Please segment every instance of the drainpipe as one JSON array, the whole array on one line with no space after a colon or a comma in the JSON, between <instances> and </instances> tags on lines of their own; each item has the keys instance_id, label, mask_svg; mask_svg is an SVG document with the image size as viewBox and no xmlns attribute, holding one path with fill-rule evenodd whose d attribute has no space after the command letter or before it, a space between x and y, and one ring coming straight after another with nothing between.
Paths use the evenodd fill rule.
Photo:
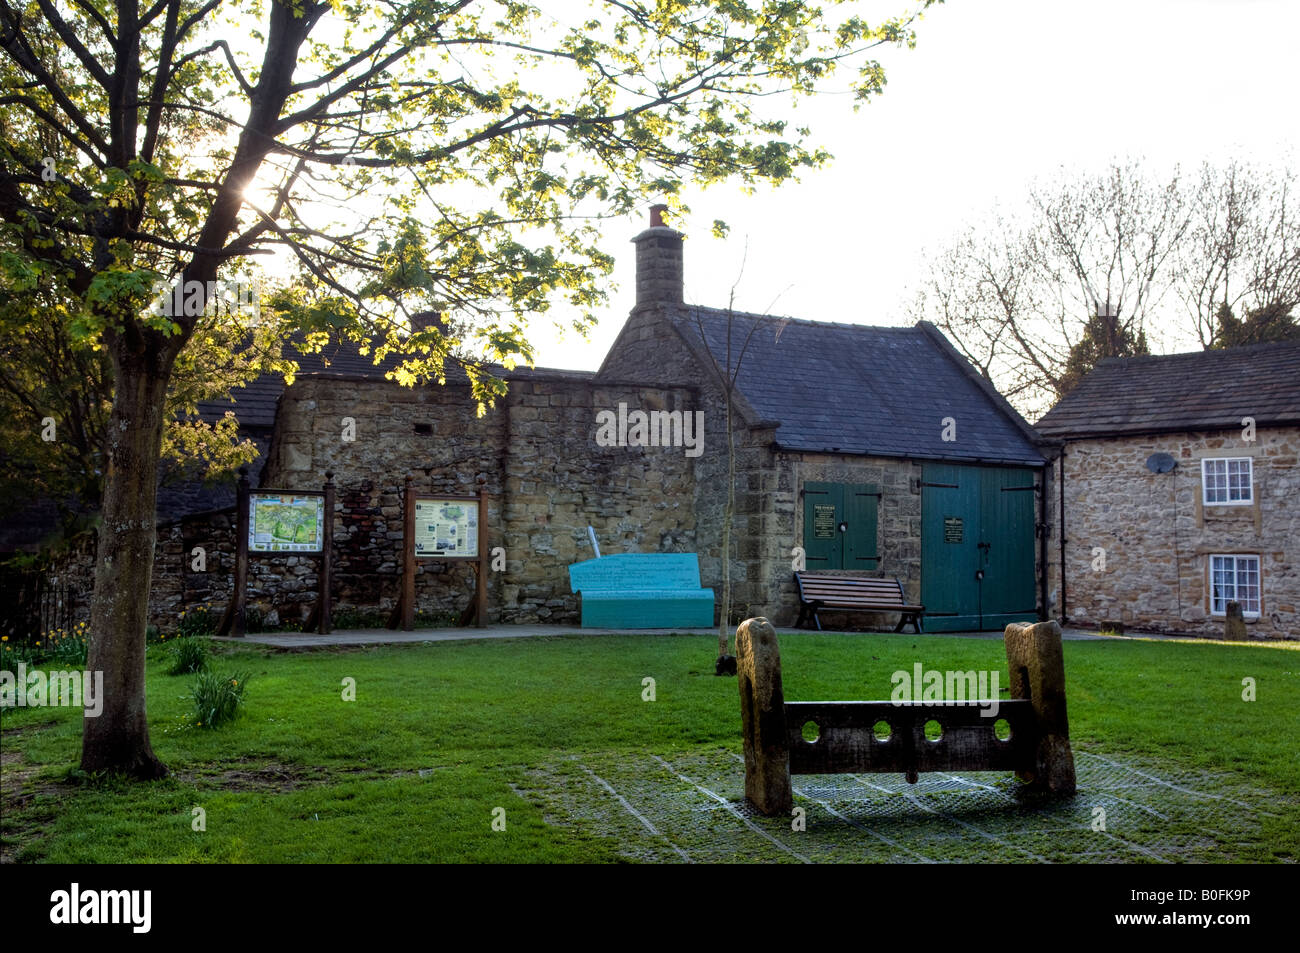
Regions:
<instances>
[{"instance_id":1,"label":"drainpipe","mask_svg":"<svg viewBox=\"0 0 1300 953\"><path fill-rule=\"evenodd\" d=\"M1039 566L1040 588L1040 621L1046 621L1048 616L1047 553L1047 540L1050 524L1048 520L1047 499L1047 479L1050 472L1050 462L1043 467L1039 482L1039 504L1042 517L1042 524L1038 532L1039 542Z\"/></svg>"},{"instance_id":2,"label":"drainpipe","mask_svg":"<svg viewBox=\"0 0 1300 953\"><path fill-rule=\"evenodd\" d=\"M1063 439L1061 446L1059 458L1059 528L1060 572L1061 576L1060 585L1060 604L1061 624L1066 625L1067 613L1066 552L1065 513L1065 479L1064 462L1066 454L1066 443Z\"/></svg>"}]
</instances>

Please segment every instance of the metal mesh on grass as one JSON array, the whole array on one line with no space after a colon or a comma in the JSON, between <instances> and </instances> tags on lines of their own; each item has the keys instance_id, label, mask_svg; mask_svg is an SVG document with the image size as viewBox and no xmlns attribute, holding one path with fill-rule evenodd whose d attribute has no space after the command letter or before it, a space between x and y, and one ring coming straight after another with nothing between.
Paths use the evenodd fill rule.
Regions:
<instances>
[{"instance_id":1,"label":"metal mesh on grass","mask_svg":"<svg viewBox=\"0 0 1300 953\"><path fill-rule=\"evenodd\" d=\"M1018 796L1018 783L1007 773L925 774L912 786L897 774L794 776L795 804L806 811L806 830L793 830L791 818L764 818L743 799L743 762L732 750L706 749L665 753L594 752L574 756L530 770L524 794L541 805L548 822L611 838L626 858L646 862L1050 863L1199 862L1270 859L1262 823L1297 813L1297 799L1262 790L1241 777L1077 752L1078 795L1065 802L1033 802Z\"/></svg>"}]
</instances>

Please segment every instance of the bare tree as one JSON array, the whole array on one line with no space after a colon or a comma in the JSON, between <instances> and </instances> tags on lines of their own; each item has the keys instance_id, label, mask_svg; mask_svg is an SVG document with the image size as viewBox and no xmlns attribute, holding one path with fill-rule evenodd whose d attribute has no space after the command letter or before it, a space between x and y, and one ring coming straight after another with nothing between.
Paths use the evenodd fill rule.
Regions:
<instances>
[{"instance_id":1,"label":"bare tree","mask_svg":"<svg viewBox=\"0 0 1300 953\"><path fill-rule=\"evenodd\" d=\"M727 452L727 496L723 514L721 555L723 575L723 592L719 618L717 674L735 674L734 659L728 655L731 604L730 542L735 509L735 480L736 460L734 431L735 397L740 370L755 332L767 322L768 313L758 316L747 314L742 317L734 310L736 291L743 275L747 253L747 245L737 278L730 289L726 314L726 335L724 361L720 363L710 347L699 310L695 312L696 325L700 335L703 353L707 356L724 400ZM743 340L734 345L737 323L749 325L743 331Z\"/></svg>"},{"instance_id":2,"label":"bare tree","mask_svg":"<svg viewBox=\"0 0 1300 953\"><path fill-rule=\"evenodd\" d=\"M1224 344L1224 309L1238 317L1270 311L1290 315L1300 303L1300 209L1295 208L1296 175L1292 170L1256 169L1234 162L1222 169L1205 166L1189 196L1190 226L1186 241L1180 246L1173 287L1203 349Z\"/></svg>"},{"instance_id":3,"label":"bare tree","mask_svg":"<svg viewBox=\"0 0 1300 953\"><path fill-rule=\"evenodd\" d=\"M1289 312L1300 298L1300 237L1293 211L1294 173L1259 171L1234 163L1221 170L1206 165L1190 180L1177 171L1159 179L1131 161L1113 164L1104 174L1035 187L1015 215L995 217L987 227L969 228L935 256L910 308L913 317L932 320L943 329L970 361L1028 416L1036 417L1057 401L1096 359L1151 344L1157 351L1221 342L1219 314L1225 303L1236 312Z\"/></svg>"}]
</instances>

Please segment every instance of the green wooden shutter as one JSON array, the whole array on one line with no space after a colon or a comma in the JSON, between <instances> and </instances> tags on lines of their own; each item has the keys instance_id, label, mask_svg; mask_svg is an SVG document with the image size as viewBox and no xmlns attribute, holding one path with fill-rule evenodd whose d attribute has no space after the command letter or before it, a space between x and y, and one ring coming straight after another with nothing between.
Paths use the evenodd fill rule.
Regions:
<instances>
[{"instance_id":1,"label":"green wooden shutter","mask_svg":"<svg viewBox=\"0 0 1300 953\"><path fill-rule=\"evenodd\" d=\"M880 497L878 486L874 484L850 484L844 486L844 520L847 525L844 544L843 569L872 570L877 568L879 563L878 540L878 504Z\"/></svg>"},{"instance_id":2,"label":"green wooden shutter","mask_svg":"<svg viewBox=\"0 0 1300 953\"><path fill-rule=\"evenodd\" d=\"M843 498L842 487L838 484L815 482L804 483L803 494L803 536L807 570L843 569L843 546L837 524L843 519Z\"/></svg>"}]
</instances>

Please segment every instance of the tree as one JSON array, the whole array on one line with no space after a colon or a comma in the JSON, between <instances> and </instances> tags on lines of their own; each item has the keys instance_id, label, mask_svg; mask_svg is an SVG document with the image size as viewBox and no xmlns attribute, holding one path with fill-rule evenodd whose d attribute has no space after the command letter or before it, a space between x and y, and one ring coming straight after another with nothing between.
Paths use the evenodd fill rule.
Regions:
<instances>
[{"instance_id":1,"label":"tree","mask_svg":"<svg viewBox=\"0 0 1300 953\"><path fill-rule=\"evenodd\" d=\"M1069 393L1098 362L1104 359L1146 355L1150 353L1144 330L1138 329L1135 334L1119 322L1115 315L1103 308L1086 323L1081 338L1071 349L1058 385L1062 395Z\"/></svg>"},{"instance_id":2,"label":"tree","mask_svg":"<svg viewBox=\"0 0 1300 953\"><path fill-rule=\"evenodd\" d=\"M1131 162L1113 165L1106 173L1032 188L1024 208L981 229L971 228L934 256L910 310L914 317L933 320L986 378L997 384L1014 404L1032 420L1061 398L1101 357L1147 353L1148 341L1160 351L1194 344L1214 346L1220 303L1251 309L1291 308L1300 298L1300 226L1290 208L1294 173L1257 170L1235 163L1220 170L1207 165L1191 180L1177 172L1158 179ZM1111 309L1106 320L1096 318L1103 305Z\"/></svg>"},{"instance_id":3,"label":"tree","mask_svg":"<svg viewBox=\"0 0 1300 953\"><path fill-rule=\"evenodd\" d=\"M264 316L300 329L308 348L335 334L361 341L377 358L397 354L399 382L442 378L445 359L464 360L480 405L505 390L478 361L529 361L526 321L562 297L589 323L611 261L596 245L594 216L625 214L659 194L679 204L683 182L780 182L828 158L769 108L772 92L808 96L844 65L859 100L880 92L885 77L873 49L913 43L916 13L870 25L840 0L818 7L782 0L656 3L593 0L581 22L564 23L516 0L414 0L377 5L343 0L267 0L239 5L217 0L42 0L20 7L0 0L4 124L0 158L0 266L7 286L36 289L62 282L77 305L72 333L108 356L113 382L91 626L90 667L104 673L103 716L84 721L82 769L155 777L166 771L149 744L144 695L144 633L154 546L155 489L171 381L184 356L203 345L196 332L218 279L257 282L256 255L277 255L293 265L292 279L260 295ZM410 326L409 317L437 300L455 314L464 334ZM177 294L156 296L158 281Z\"/></svg>"},{"instance_id":4,"label":"tree","mask_svg":"<svg viewBox=\"0 0 1300 953\"><path fill-rule=\"evenodd\" d=\"M1234 346L1288 338L1288 318L1300 303L1300 217L1293 201L1297 178L1292 170L1256 169L1233 162L1221 170L1205 166L1188 199L1190 224L1187 241L1180 250L1174 278L1175 291L1193 325L1202 348Z\"/></svg>"},{"instance_id":5,"label":"tree","mask_svg":"<svg viewBox=\"0 0 1300 953\"><path fill-rule=\"evenodd\" d=\"M60 522L50 543L66 539L93 523L101 502L105 466L104 445L112 399L112 367L107 354L71 333L78 306L65 294L54 294L50 286L12 293L0 305L0 464L0 493L13 505L48 499L56 504ZM256 457L256 445L239 435L233 413L212 425L197 417L198 401L219 399L263 372L287 367L278 359L278 336L270 326L250 326L232 317L204 316L195 332L200 344L187 349L170 382L161 456L173 479L200 479L213 485ZM44 318L38 324L25 319L31 313Z\"/></svg>"},{"instance_id":6,"label":"tree","mask_svg":"<svg viewBox=\"0 0 1300 953\"><path fill-rule=\"evenodd\" d=\"M1294 313L1294 307L1280 301L1272 304L1248 310L1243 318L1239 319L1234 316L1231 307L1225 303L1220 305L1217 317L1218 323L1210 346L1217 349L1300 339L1300 324Z\"/></svg>"},{"instance_id":7,"label":"tree","mask_svg":"<svg viewBox=\"0 0 1300 953\"><path fill-rule=\"evenodd\" d=\"M732 604L730 550L735 508L736 459L734 425L736 411L735 398L740 370L754 334L767 322L768 316L738 315L734 308L736 291L744 270L745 255L742 259L740 273L730 291L726 315L726 342L723 362L719 363L710 346L700 312L695 313L697 328L702 346L701 351L706 356L723 399L725 418L727 457L726 498L721 529L721 557L723 577L723 589L719 615L718 656L715 665L715 675L735 674L735 658L728 655L728 645ZM737 324L749 326L737 328Z\"/></svg>"}]
</instances>

